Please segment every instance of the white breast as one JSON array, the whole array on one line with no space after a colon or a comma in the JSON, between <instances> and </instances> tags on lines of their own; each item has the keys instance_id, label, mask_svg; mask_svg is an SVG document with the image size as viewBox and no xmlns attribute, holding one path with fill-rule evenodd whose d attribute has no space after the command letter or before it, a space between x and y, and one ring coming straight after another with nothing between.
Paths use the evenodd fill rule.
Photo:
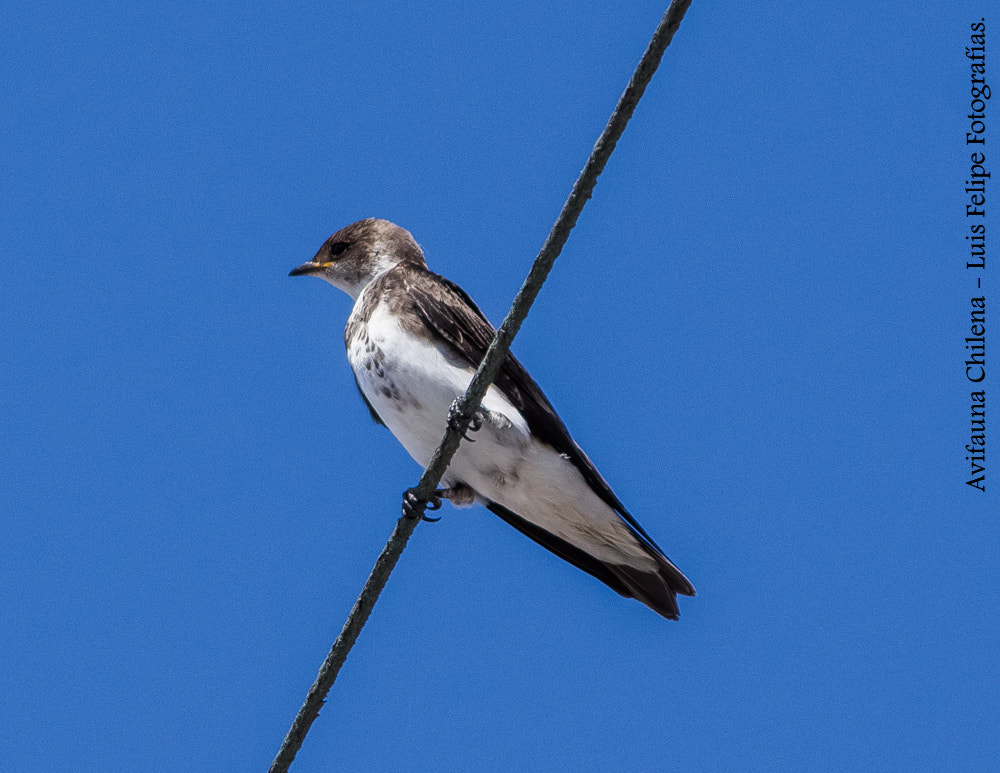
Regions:
<instances>
[{"instance_id":1,"label":"white breast","mask_svg":"<svg viewBox=\"0 0 1000 773\"><path fill-rule=\"evenodd\" d=\"M469 434L474 442L463 441L442 482L447 486L459 481L473 488L481 499L494 501L604 560L618 560L627 555L633 563L653 563L617 515L590 488L574 465L551 447L532 438L526 420L495 386L491 386L482 404L487 416L480 430ZM383 303L378 306L348 345L348 359L363 393L384 423L419 465L426 467L445 433L448 411L456 397L463 395L474 374L473 368L456 364L441 348L402 329ZM355 307L355 314L363 301L363 293Z\"/></svg>"},{"instance_id":2,"label":"white breast","mask_svg":"<svg viewBox=\"0 0 1000 773\"><path fill-rule=\"evenodd\" d=\"M429 340L419 338L403 330L383 303L373 311L367 326L348 343L348 359L363 392L381 418L414 459L424 467L429 462L445 431L449 409L455 398L464 394L474 374L472 367L461 367L446 356L444 351ZM511 425L508 434L522 444L527 441L529 433L526 421L495 386L490 388L483 402L483 409L503 415Z\"/></svg>"}]
</instances>

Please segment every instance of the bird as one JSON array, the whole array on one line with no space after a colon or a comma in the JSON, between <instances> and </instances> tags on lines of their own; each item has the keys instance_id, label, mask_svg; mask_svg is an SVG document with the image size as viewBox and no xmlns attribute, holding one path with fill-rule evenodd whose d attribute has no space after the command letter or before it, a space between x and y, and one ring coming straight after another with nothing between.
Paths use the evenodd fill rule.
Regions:
<instances>
[{"instance_id":1,"label":"bird","mask_svg":"<svg viewBox=\"0 0 1000 773\"><path fill-rule=\"evenodd\" d=\"M606 584L624 597L635 598L668 620L679 618L676 595L695 596L695 588L632 516L571 435L545 395L515 356L508 353L470 426L470 431L444 474L438 495L459 508L479 503L543 547ZM325 241L313 258L291 270L289 276L317 276L346 293L355 301L343 332L347 355L357 387L373 421L388 428L416 462L426 468L443 436L457 397L464 394L496 331L467 293L451 281L429 270L422 250L409 231L385 219L366 218L338 230Z\"/></svg>"}]
</instances>

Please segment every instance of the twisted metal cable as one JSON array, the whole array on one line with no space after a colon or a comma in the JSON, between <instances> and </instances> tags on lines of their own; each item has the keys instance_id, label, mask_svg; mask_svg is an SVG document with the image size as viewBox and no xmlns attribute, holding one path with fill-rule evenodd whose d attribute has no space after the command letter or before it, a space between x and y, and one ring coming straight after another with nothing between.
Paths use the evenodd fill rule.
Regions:
<instances>
[{"instance_id":1,"label":"twisted metal cable","mask_svg":"<svg viewBox=\"0 0 1000 773\"><path fill-rule=\"evenodd\" d=\"M410 512L401 517L378 559L280 748L268 773L286 773L313 722L317 717L326 697L399 558L454 455L472 419L508 352L511 344L563 247L607 162L692 0L673 0L661 20L632 76L574 185L568 198L476 372L429 464L412 492Z\"/></svg>"}]
</instances>

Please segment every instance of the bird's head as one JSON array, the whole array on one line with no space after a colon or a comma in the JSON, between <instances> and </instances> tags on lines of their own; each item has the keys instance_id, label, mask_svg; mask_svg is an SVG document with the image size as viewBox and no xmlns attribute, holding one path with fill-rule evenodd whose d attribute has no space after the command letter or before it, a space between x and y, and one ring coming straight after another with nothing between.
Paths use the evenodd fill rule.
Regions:
<instances>
[{"instance_id":1,"label":"bird's head","mask_svg":"<svg viewBox=\"0 0 1000 773\"><path fill-rule=\"evenodd\" d=\"M368 283L400 263L410 263L426 267L422 251L408 231L386 220L369 218L354 223L339 230L326 240L312 260L293 269L289 276L310 275L321 278L356 298Z\"/></svg>"}]
</instances>

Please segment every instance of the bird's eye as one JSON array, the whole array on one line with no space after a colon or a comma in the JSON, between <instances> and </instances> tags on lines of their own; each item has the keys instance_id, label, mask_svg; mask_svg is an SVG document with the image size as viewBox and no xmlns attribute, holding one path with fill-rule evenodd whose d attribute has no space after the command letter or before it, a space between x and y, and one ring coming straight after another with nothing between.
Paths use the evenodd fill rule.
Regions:
<instances>
[{"instance_id":1,"label":"bird's eye","mask_svg":"<svg viewBox=\"0 0 1000 773\"><path fill-rule=\"evenodd\" d=\"M330 251L333 256L338 256L348 249L349 244L345 242L335 242L330 246Z\"/></svg>"}]
</instances>

